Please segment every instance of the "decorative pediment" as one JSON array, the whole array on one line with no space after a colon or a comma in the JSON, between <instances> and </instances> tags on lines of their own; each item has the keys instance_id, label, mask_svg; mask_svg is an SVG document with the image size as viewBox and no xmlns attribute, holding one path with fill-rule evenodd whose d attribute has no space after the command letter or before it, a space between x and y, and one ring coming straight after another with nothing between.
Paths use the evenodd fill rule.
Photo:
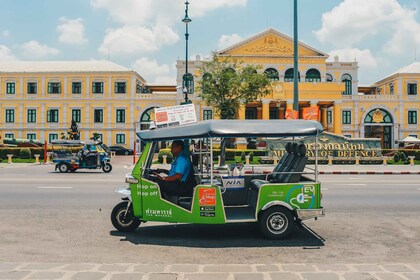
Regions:
<instances>
[{"instance_id":1,"label":"decorative pediment","mask_svg":"<svg viewBox=\"0 0 420 280\"><path fill-rule=\"evenodd\" d=\"M263 56L293 56L293 39L273 29L270 29L264 32L238 43L219 52L219 54L224 55L240 56L243 55L250 56L248 55ZM328 57L328 55L309 46L299 41L298 46L299 57L303 57L307 56L314 57Z\"/></svg>"}]
</instances>

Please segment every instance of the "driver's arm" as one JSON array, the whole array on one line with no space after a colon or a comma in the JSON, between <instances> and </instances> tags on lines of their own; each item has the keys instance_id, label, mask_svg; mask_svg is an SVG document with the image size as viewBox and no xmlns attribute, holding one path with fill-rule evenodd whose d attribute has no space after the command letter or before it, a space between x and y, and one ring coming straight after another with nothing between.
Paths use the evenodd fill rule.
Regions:
<instances>
[{"instance_id":1,"label":"driver's arm","mask_svg":"<svg viewBox=\"0 0 420 280\"><path fill-rule=\"evenodd\" d=\"M158 179L165 181L172 182L176 181L180 181L182 177L182 174L178 173L177 173L174 175L163 177L162 177L159 175L157 175Z\"/></svg>"}]
</instances>

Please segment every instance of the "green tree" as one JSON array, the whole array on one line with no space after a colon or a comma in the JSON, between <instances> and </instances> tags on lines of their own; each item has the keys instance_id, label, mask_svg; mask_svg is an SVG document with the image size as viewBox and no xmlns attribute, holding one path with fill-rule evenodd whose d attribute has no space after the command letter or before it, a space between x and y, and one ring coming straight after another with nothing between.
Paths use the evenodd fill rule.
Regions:
<instances>
[{"instance_id":1,"label":"green tree","mask_svg":"<svg viewBox=\"0 0 420 280\"><path fill-rule=\"evenodd\" d=\"M220 119L236 119L240 106L256 100L270 93L271 90L269 78L264 74L257 71L262 67L255 65L245 65L241 63L234 57L218 56L214 51L211 60L205 63L199 68L203 78L198 83L198 90L201 91L200 96L205 103L213 108L215 115L220 117ZM225 163L224 157L225 145L225 141L221 141L221 166Z\"/></svg>"},{"instance_id":2,"label":"green tree","mask_svg":"<svg viewBox=\"0 0 420 280\"><path fill-rule=\"evenodd\" d=\"M261 66L251 65L242 65L237 59L230 57L220 57L213 53L212 60L204 63L200 68L202 75L202 79L198 83L198 90L201 91L200 96L208 106L212 106L216 115L223 119L235 119L240 106L256 100L270 93L270 82L266 75L258 72Z\"/></svg>"}]
</instances>

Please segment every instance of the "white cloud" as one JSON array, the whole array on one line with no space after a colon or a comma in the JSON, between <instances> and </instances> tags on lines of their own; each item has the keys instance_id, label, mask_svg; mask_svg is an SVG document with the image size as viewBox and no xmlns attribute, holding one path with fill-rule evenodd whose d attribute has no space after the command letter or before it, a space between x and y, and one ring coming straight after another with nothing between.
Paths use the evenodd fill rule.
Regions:
<instances>
[{"instance_id":1,"label":"white cloud","mask_svg":"<svg viewBox=\"0 0 420 280\"><path fill-rule=\"evenodd\" d=\"M328 60L333 62L334 56L338 56L340 61L344 61L349 62L356 60L358 62L359 66L363 66L373 68L377 68L378 64L376 60L372 54L371 50L367 49L361 50L357 48L346 48L344 49L340 49L334 50L329 53L330 56Z\"/></svg>"},{"instance_id":2,"label":"white cloud","mask_svg":"<svg viewBox=\"0 0 420 280\"><path fill-rule=\"evenodd\" d=\"M184 16L184 1L152 0L122 0L118 1L112 0L91 0L90 2L93 7L106 10L115 22L122 24L120 28L108 30L99 51L104 54L113 53L141 53L160 50L163 45L171 45L179 40L179 36L174 30L174 26L184 26L181 21ZM245 6L248 0L213 0L211 1L193 1L189 7L189 15L194 22L194 18L203 16L208 12L215 9L226 7Z\"/></svg>"},{"instance_id":3,"label":"white cloud","mask_svg":"<svg viewBox=\"0 0 420 280\"><path fill-rule=\"evenodd\" d=\"M83 24L83 20L82 18L72 19L68 19L64 17L62 17L58 20L62 23L58 25L56 29L59 34L59 41L63 43L71 44L80 45L87 43L88 41L85 37L85 28Z\"/></svg>"},{"instance_id":4,"label":"white cloud","mask_svg":"<svg viewBox=\"0 0 420 280\"><path fill-rule=\"evenodd\" d=\"M50 56L54 56L60 54L60 51L57 49L49 47L46 45L42 45L38 42L33 40L26 43L25 43L21 46L22 54L27 57L29 58L36 59L45 57Z\"/></svg>"},{"instance_id":5,"label":"white cloud","mask_svg":"<svg viewBox=\"0 0 420 280\"><path fill-rule=\"evenodd\" d=\"M176 83L175 73L173 77L170 76L171 72L170 66L166 64L159 65L156 60L150 60L146 57L142 57L135 62L132 67L137 72L149 83L172 84Z\"/></svg>"},{"instance_id":6,"label":"white cloud","mask_svg":"<svg viewBox=\"0 0 420 280\"><path fill-rule=\"evenodd\" d=\"M12 61L17 60L15 56L14 56L9 48L3 45L0 45L0 61Z\"/></svg>"},{"instance_id":7,"label":"white cloud","mask_svg":"<svg viewBox=\"0 0 420 280\"><path fill-rule=\"evenodd\" d=\"M116 54L131 54L158 51L162 45L171 45L179 40L179 36L170 28L166 26L156 26L151 29L145 27L128 25L121 28L108 30L103 42L99 48L99 52L103 54L111 53L111 55Z\"/></svg>"},{"instance_id":8,"label":"white cloud","mask_svg":"<svg viewBox=\"0 0 420 280\"><path fill-rule=\"evenodd\" d=\"M233 45L243 40L243 38L237 34L235 33L236 34L228 35L222 35L219 40L218 45L218 49L220 50Z\"/></svg>"},{"instance_id":9,"label":"white cloud","mask_svg":"<svg viewBox=\"0 0 420 280\"><path fill-rule=\"evenodd\" d=\"M402 16L401 20L395 22L393 26L394 32L390 40L384 44L383 49L384 53L397 54L403 54L408 52L411 53L415 47L420 45L420 23L415 20L414 16Z\"/></svg>"},{"instance_id":10,"label":"white cloud","mask_svg":"<svg viewBox=\"0 0 420 280\"><path fill-rule=\"evenodd\" d=\"M386 40L391 37L393 43L400 39L408 40L409 34L419 36L419 24L415 20L415 14L413 10L400 5L397 0L344 0L341 4L334 8L330 11L323 14L322 19L322 27L314 33L321 42L326 43L330 43L338 47L350 47L362 42L373 36L382 40ZM398 46L402 46L408 42L404 41ZM411 26L409 30L403 28ZM407 32L410 31L417 31L416 33ZM402 36L406 32L408 36Z\"/></svg>"}]
</instances>

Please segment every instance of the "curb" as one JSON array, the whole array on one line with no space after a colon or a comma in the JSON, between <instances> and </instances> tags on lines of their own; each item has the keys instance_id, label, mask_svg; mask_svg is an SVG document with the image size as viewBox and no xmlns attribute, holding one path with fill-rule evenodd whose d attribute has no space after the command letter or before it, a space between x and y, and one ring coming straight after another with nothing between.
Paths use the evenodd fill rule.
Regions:
<instances>
[{"instance_id":1,"label":"curb","mask_svg":"<svg viewBox=\"0 0 420 280\"><path fill-rule=\"evenodd\" d=\"M319 174L330 175L420 175L420 171L396 171L398 172L392 171L319 171Z\"/></svg>"}]
</instances>

